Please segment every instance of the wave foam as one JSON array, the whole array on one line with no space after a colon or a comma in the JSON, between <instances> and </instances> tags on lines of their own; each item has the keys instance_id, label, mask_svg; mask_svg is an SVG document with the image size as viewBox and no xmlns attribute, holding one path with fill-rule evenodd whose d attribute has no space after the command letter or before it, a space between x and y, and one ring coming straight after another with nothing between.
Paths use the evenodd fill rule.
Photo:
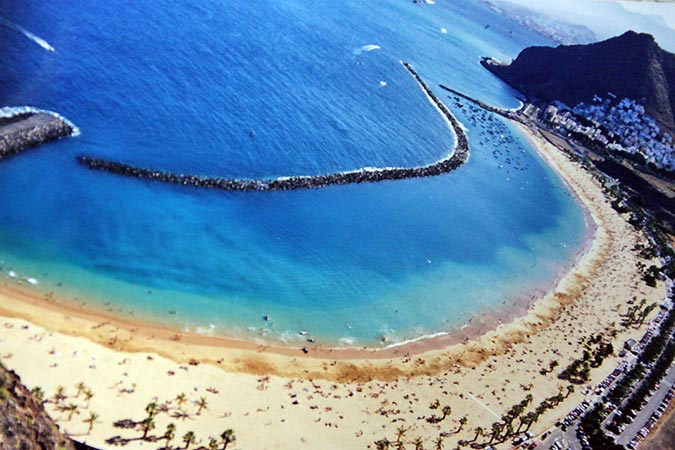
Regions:
<instances>
[{"instance_id":1,"label":"wave foam","mask_svg":"<svg viewBox=\"0 0 675 450\"><path fill-rule=\"evenodd\" d=\"M351 347L355 345L356 341L357 340L353 337L343 337L338 340L338 342L340 346L344 346Z\"/></svg>"},{"instance_id":2,"label":"wave foam","mask_svg":"<svg viewBox=\"0 0 675 450\"><path fill-rule=\"evenodd\" d=\"M439 337L448 335L448 332L439 332L437 333L420 336L416 338L411 339L393 343L386 346L383 348L387 349L399 347L404 345L420 341Z\"/></svg>"},{"instance_id":3,"label":"wave foam","mask_svg":"<svg viewBox=\"0 0 675 450\"><path fill-rule=\"evenodd\" d=\"M365 52L368 52L381 49L381 46L374 44L370 44L357 48L353 49L353 54L358 55L360 55Z\"/></svg>"},{"instance_id":4,"label":"wave foam","mask_svg":"<svg viewBox=\"0 0 675 450\"><path fill-rule=\"evenodd\" d=\"M60 119L67 123L73 130L71 136L76 137L81 135L80 129L72 122L65 117L53 111L46 110L29 106L20 106L18 107L0 107L0 117L6 118L11 117L18 114L27 113L42 113L51 115Z\"/></svg>"}]
</instances>

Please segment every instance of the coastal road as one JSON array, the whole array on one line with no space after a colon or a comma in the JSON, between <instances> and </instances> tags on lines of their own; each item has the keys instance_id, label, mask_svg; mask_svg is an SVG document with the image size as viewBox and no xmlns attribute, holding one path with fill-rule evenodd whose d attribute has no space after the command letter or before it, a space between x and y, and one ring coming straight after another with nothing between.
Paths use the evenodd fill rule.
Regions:
<instances>
[{"instance_id":1,"label":"coastal road","mask_svg":"<svg viewBox=\"0 0 675 450\"><path fill-rule=\"evenodd\" d=\"M647 404L641 409L639 413L631 424L627 425L625 429L616 440L618 444L623 445L627 444L636 436L638 432L645 424L656 410L668 392L675 382L675 365L671 365L666 375L661 382L660 386L655 393L649 400Z\"/></svg>"}]
</instances>

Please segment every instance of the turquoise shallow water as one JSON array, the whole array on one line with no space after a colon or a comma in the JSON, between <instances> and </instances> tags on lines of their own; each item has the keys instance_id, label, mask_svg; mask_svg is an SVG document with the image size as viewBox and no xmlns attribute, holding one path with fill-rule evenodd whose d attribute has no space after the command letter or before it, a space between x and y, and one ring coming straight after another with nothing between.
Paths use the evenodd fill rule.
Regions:
<instances>
[{"instance_id":1,"label":"turquoise shallow water","mask_svg":"<svg viewBox=\"0 0 675 450\"><path fill-rule=\"evenodd\" d=\"M3 105L31 105L58 111L77 124L83 133L0 163L0 252L5 275L10 270L39 279L39 288L69 298L87 298L122 313L202 332L296 342L305 328L321 342L377 346L382 336L393 342L451 329L551 281L582 247L586 231L582 212L560 180L540 160L519 133L504 122L454 101L436 86L441 82L495 105L517 107L513 92L476 64L481 55L509 58L526 45L547 43L470 1L421 6L392 0L375 5L358 2L179 2L155 0L140 4L83 6L78 2L39 2L29 10L18 6L7 19L38 35L56 50L52 53L13 29L0 27L6 65L0 90ZM409 61L466 126L472 153L468 163L455 172L432 178L326 188L321 190L265 193L214 192L150 183L85 170L74 157L85 154L171 171L230 177L265 177L332 172L370 166L416 166L437 160L453 147L452 133L399 62Z\"/></svg>"}]
</instances>

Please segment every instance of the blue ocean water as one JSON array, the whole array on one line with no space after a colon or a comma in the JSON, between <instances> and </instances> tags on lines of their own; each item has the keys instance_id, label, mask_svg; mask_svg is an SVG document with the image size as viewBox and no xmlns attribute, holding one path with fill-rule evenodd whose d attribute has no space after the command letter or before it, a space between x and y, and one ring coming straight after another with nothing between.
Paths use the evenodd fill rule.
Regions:
<instances>
[{"instance_id":1,"label":"blue ocean water","mask_svg":"<svg viewBox=\"0 0 675 450\"><path fill-rule=\"evenodd\" d=\"M495 117L477 119L480 114L436 87L439 82L498 106L517 107L515 93L478 65L479 56L514 57L523 46L548 43L475 2L462 0L423 6L401 1L216 1L79 2L72 0L13 5L3 18L31 31L55 49L52 53L13 28L0 26L3 72L0 76L0 105L30 105L57 111L78 125L82 134L0 162L0 253L5 274L9 269L40 280L39 289L145 319L203 332L291 341L299 341L298 330L307 330L321 342L372 346L383 336L390 342L453 329L475 316L502 308L504 304L550 282L581 248L586 231L582 211L554 173L544 165L517 130ZM470 161L458 170L440 177L289 192L257 193L216 192L153 183L85 170L74 157L84 154L170 171L230 177L267 177L324 173L370 166L416 166L437 160L453 149L453 135L399 61L409 61L467 128L471 149Z\"/></svg>"}]
</instances>

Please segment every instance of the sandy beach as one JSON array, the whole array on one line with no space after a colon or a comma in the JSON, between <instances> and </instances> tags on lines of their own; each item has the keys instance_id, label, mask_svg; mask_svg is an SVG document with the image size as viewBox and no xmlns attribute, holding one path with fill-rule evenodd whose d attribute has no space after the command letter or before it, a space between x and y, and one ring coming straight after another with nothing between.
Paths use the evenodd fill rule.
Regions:
<instances>
[{"instance_id":1,"label":"sandy beach","mask_svg":"<svg viewBox=\"0 0 675 450\"><path fill-rule=\"evenodd\" d=\"M144 441L138 422L145 418L145 407L151 401L164 404L147 436L161 438L168 423L176 424L176 438L171 444L184 447L181 438L188 430L195 433L198 445L206 446L210 437L218 438L228 427L234 430L238 440L227 449L329 449L374 448L374 441L385 437L395 442L398 428L404 429L406 442L421 437L427 449L443 433L446 448L454 448L459 440L473 440L478 426L488 435L492 424L529 394L533 399L528 411L569 385L555 375L583 352L582 339L601 333L619 349L628 338L640 339L646 327L623 329L621 319L633 297L660 304L667 292L662 282L655 289L645 284L637 264L651 265L634 247L648 243L607 201L597 180L542 138L521 127L530 137L536 148L586 207L595 235L575 267L563 276L552 291L535 301L525 314L465 342L458 342L457 336L444 336L382 351L310 348L308 356L293 348L270 347L184 333L84 309L56 298L41 296L11 280L3 280L0 292L0 359L9 368L15 370L29 388L37 386L44 390L47 410L71 436L99 448L163 448L165 441ZM584 398L581 385L555 409L542 415L531 431L541 433ZM591 373L590 387L595 385L614 369L619 359L612 356ZM449 416L438 423L434 419L445 405L452 407ZM85 420L92 411L98 415L90 433ZM93 395L89 398L75 386L83 382ZM60 385L66 398L54 400ZM560 368L545 373L554 360Z\"/></svg>"}]
</instances>

